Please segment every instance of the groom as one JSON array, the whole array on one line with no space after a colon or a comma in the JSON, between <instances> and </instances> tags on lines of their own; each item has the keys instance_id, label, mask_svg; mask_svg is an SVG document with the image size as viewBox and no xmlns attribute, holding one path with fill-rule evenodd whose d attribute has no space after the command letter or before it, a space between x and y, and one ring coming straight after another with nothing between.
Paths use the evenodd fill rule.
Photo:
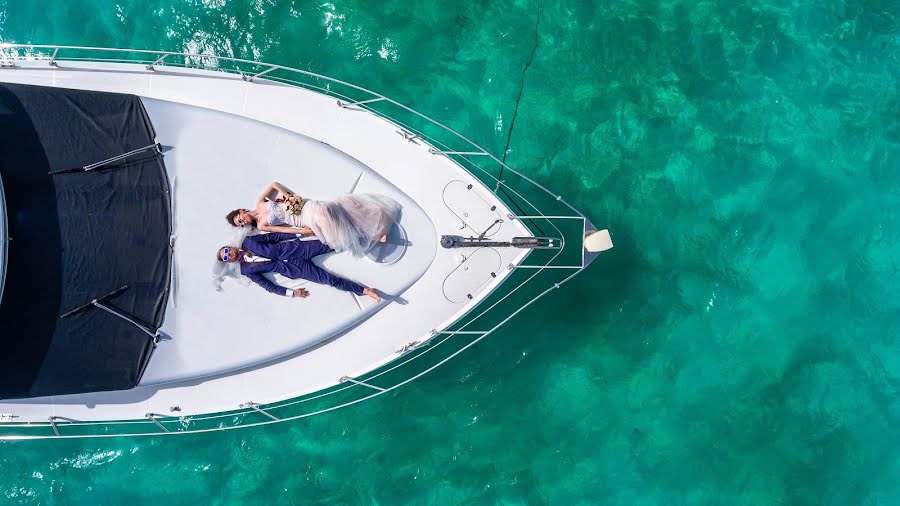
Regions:
<instances>
[{"instance_id":1,"label":"groom","mask_svg":"<svg viewBox=\"0 0 900 506\"><path fill-rule=\"evenodd\" d=\"M292 279L303 279L330 286L359 295L365 295L378 302L382 300L373 288L364 287L354 282L334 275L316 265L312 260L316 256L332 252L332 248L317 240L297 241L297 235L273 232L246 237L240 249L230 246L221 247L217 255L219 260L225 262L240 262L240 272L271 293L293 297L306 297L310 294L305 288L289 289L277 285L262 275L266 273L277 273Z\"/></svg>"}]
</instances>

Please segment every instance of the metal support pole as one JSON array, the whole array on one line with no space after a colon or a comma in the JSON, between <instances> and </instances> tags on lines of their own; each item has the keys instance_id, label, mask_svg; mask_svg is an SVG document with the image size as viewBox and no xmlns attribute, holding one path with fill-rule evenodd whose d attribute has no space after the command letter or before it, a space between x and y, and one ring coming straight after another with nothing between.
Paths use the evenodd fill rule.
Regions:
<instances>
[{"instance_id":1,"label":"metal support pole","mask_svg":"<svg viewBox=\"0 0 900 506\"><path fill-rule=\"evenodd\" d=\"M165 53L145 68L148 70L153 71L155 70L154 66L161 63L164 59L168 57L171 53Z\"/></svg>"},{"instance_id":2,"label":"metal support pole","mask_svg":"<svg viewBox=\"0 0 900 506\"><path fill-rule=\"evenodd\" d=\"M59 48L55 48L52 54L51 58L48 65L56 67L57 66L56 59L57 55L59 51Z\"/></svg>"},{"instance_id":3,"label":"metal support pole","mask_svg":"<svg viewBox=\"0 0 900 506\"><path fill-rule=\"evenodd\" d=\"M376 102L385 100L385 97L379 97L377 98L360 101L349 103L338 100L337 103L340 107L345 108L351 107L364 104Z\"/></svg>"},{"instance_id":4,"label":"metal support pole","mask_svg":"<svg viewBox=\"0 0 900 506\"><path fill-rule=\"evenodd\" d=\"M59 318L62 319L84 310L92 306L96 302L108 299L114 297L127 290L128 286L126 285L110 292L89 302L85 304L60 315Z\"/></svg>"},{"instance_id":5,"label":"metal support pole","mask_svg":"<svg viewBox=\"0 0 900 506\"><path fill-rule=\"evenodd\" d=\"M169 430L158 421L155 418L157 415L153 413L148 413L144 416L147 418L151 421L159 428L165 432L170 432Z\"/></svg>"},{"instance_id":6,"label":"metal support pole","mask_svg":"<svg viewBox=\"0 0 900 506\"><path fill-rule=\"evenodd\" d=\"M341 383L345 382L349 382L367 387L373 389L380 391L386 391L386 389L379 387L363 382L355 380L346 376L340 378Z\"/></svg>"},{"instance_id":7,"label":"metal support pole","mask_svg":"<svg viewBox=\"0 0 900 506\"><path fill-rule=\"evenodd\" d=\"M153 149L157 150L158 153L163 153L163 146L157 143L155 143L112 157L108 159L93 163L82 167L66 169L55 171L48 173L51 175L75 172L87 172L99 167L115 162L119 161L136 154Z\"/></svg>"},{"instance_id":8,"label":"metal support pole","mask_svg":"<svg viewBox=\"0 0 900 506\"><path fill-rule=\"evenodd\" d=\"M279 67L272 66L266 70L256 74L252 76L248 76L248 75L242 73L242 79L243 79L248 82L252 82L254 79L264 75L277 69Z\"/></svg>"},{"instance_id":9,"label":"metal support pole","mask_svg":"<svg viewBox=\"0 0 900 506\"><path fill-rule=\"evenodd\" d=\"M117 296L128 288L127 285L108 293L85 304L69 311L59 316L59 320L93 307L99 308L133 325L151 337L155 346L158 342L159 338L159 332L155 332L140 324L132 317L103 304L107 300Z\"/></svg>"},{"instance_id":10,"label":"metal support pole","mask_svg":"<svg viewBox=\"0 0 900 506\"><path fill-rule=\"evenodd\" d=\"M259 405L253 402L248 402L240 404L241 409L242 408L246 407L266 416L271 419L276 421L281 420L275 416L260 408Z\"/></svg>"},{"instance_id":11,"label":"metal support pole","mask_svg":"<svg viewBox=\"0 0 900 506\"><path fill-rule=\"evenodd\" d=\"M55 436L59 437L61 435L60 434L55 422L57 418L56 416L53 416L49 417L49 422L53 431L55 435Z\"/></svg>"},{"instance_id":12,"label":"metal support pole","mask_svg":"<svg viewBox=\"0 0 900 506\"><path fill-rule=\"evenodd\" d=\"M155 344L159 334L148 329L134 320L123 314L109 307L104 305L95 299L91 304L96 307L114 315L132 324L141 330L153 339Z\"/></svg>"},{"instance_id":13,"label":"metal support pole","mask_svg":"<svg viewBox=\"0 0 900 506\"><path fill-rule=\"evenodd\" d=\"M451 155L478 156L489 156L488 152L472 152L450 151L446 151L438 150L434 148L429 148L429 152L432 154Z\"/></svg>"},{"instance_id":14,"label":"metal support pole","mask_svg":"<svg viewBox=\"0 0 900 506\"><path fill-rule=\"evenodd\" d=\"M83 167L83 171L89 171L93 169L113 162L118 161L138 153L152 149L160 150L160 146L157 142L153 144L148 145L114 157L87 165Z\"/></svg>"}]
</instances>

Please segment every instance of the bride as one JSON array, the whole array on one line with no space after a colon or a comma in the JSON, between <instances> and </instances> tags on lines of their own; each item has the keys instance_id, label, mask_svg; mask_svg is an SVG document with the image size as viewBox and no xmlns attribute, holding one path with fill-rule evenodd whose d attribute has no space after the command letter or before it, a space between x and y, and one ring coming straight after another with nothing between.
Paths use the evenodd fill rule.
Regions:
<instances>
[{"instance_id":1,"label":"bride","mask_svg":"<svg viewBox=\"0 0 900 506\"><path fill-rule=\"evenodd\" d=\"M235 227L255 226L258 230L266 232L278 232L316 236L336 251L349 251L355 255L362 255L377 243L385 241L388 232L399 217L401 206L394 200L386 196L368 194L364 195L342 194L332 201L304 200L277 182L272 182L256 200L256 206L253 210L237 209L227 214L226 221Z\"/></svg>"}]
</instances>

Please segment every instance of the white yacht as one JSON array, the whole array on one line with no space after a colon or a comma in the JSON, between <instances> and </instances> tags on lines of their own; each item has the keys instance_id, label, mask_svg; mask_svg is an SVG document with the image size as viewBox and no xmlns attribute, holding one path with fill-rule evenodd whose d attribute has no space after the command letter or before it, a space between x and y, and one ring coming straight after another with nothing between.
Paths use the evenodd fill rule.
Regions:
<instances>
[{"instance_id":1,"label":"white yacht","mask_svg":"<svg viewBox=\"0 0 900 506\"><path fill-rule=\"evenodd\" d=\"M0 55L0 345L0 439L23 439L168 435L226 430L282 422L336 410L384 394L416 379L458 355L577 274L612 244L608 231L600 230L563 198L511 168L467 137L389 98L356 85L293 68L226 57L127 49L1 44ZM400 202L402 211L387 240L364 257L332 252L314 260L331 273L380 290L381 303L327 286L275 275L271 280L284 287L309 289L308 299L278 296L237 280L213 281L215 254L234 232L224 218L231 209L251 206L262 188L276 180L306 198L329 200L341 194L380 194Z\"/></svg>"}]
</instances>

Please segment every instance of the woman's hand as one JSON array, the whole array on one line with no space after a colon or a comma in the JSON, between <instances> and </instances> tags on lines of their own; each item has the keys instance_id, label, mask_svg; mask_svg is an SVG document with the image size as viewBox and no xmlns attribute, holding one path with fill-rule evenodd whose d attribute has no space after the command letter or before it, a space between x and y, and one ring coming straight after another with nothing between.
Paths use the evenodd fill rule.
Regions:
<instances>
[{"instance_id":1,"label":"woman's hand","mask_svg":"<svg viewBox=\"0 0 900 506\"><path fill-rule=\"evenodd\" d=\"M284 196L286 197L292 195L292 192L284 186L277 182L273 182L270 186L272 190L275 190L279 192Z\"/></svg>"},{"instance_id":2,"label":"woman's hand","mask_svg":"<svg viewBox=\"0 0 900 506\"><path fill-rule=\"evenodd\" d=\"M300 234L304 236L310 236L314 235L314 233L310 227L305 226L298 229L300 230Z\"/></svg>"},{"instance_id":3,"label":"woman's hand","mask_svg":"<svg viewBox=\"0 0 900 506\"><path fill-rule=\"evenodd\" d=\"M285 196L293 195L286 187L277 182L273 182L267 186L263 192L258 196L256 202L257 206L268 199L275 200L278 196L279 193Z\"/></svg>"},{"instance_id":4,"label":"woman's hand","mask_svg":"<svg viewBox=\"0 0 900 506\"><path fill-rule=\"evenodd\" d=\"M258 224L257 229L263 232L275 232L291 234L304 234L304 229L309 227L300 228L289 226L276 226L265 224Z\"/></svg>"}]
</instances>

